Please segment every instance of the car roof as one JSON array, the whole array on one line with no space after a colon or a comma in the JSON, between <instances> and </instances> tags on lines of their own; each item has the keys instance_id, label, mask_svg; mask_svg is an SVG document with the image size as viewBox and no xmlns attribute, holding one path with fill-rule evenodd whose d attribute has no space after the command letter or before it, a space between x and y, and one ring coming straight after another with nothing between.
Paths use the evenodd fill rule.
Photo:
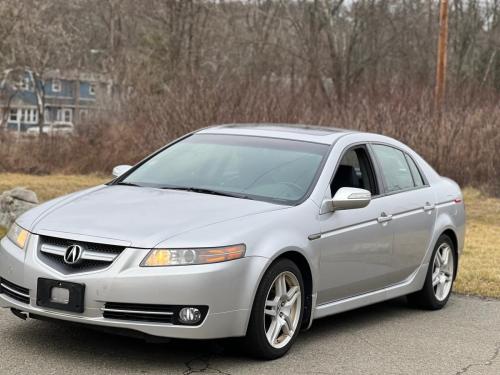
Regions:
<instances>
[{"instance_id":1,"label":"car roof","mask_svg":"<svg viewBox=\"0 0 500 375\"><path fill-rule=\"evenodd\" d=\"M200 130L197 134L212 134L235 135L256 136L261 137L286 139L327 144L333 144L337 139L346 134L354 133L357 131L332 127L297 124L283 124L261 123L244 123L242 124L226 124L211 127Z\"/></svg>"}]
</instances>

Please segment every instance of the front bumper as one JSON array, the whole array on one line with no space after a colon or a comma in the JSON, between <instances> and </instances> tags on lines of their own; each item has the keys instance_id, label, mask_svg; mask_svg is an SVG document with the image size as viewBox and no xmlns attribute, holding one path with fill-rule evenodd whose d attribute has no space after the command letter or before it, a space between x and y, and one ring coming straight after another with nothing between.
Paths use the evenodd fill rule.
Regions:
<instances>
[{"instance_id":1,"label":"front bumper","mask_svg":"<svg viewBox=\"0 0 500 375\"><path fill-rule=\"evenodd\" d=\"M5 294L0 294L0 307L13 308L39 316L106 327L136 330L149 335L172 338L205 339L245 336L255 292L260 277L268 259L260 257L249 257L232 261L207 265L183 266L148 268L138 267L148 250L127 248L121 254L108 268L99 271L63 275L41 261L37 254L39 236L32 235L25 251L21 250L5 237L0 243L0 277L29 290L29 304L22 303ZM162 323L140 322L104 318L102 309L106 302L165 305L205 305L209 307L208 314L201 324L196 326L185 326ZM37 285L39 277L85 284L85 307L83 313L69 313L38 306L36 302Z\"/></svg>"}]
</instances>

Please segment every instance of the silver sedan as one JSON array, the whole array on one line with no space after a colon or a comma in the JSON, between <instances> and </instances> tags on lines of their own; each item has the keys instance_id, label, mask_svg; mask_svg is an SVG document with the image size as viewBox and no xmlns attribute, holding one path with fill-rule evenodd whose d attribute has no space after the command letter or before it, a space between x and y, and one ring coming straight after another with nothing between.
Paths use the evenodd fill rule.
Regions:
<instances>
[{"instance_id":1,"label":"silver sedan","mask_svg":"<svg viewBox=\"0 0 500 375\"><path fill-rule=\"evenodd\" d=\"M459 185L437 174L416 152L398 141L379 135L338 129L304 126L243 124L207 128L182 137L132 167L122 165L114 169L115 179L110 183L46 202L20 217L0 244L0 304L22 318L50 318L160 337L198 339L245 337L248 349L261 358L276 358L287 353L300 331L309 328L315 319L407 294L409 302L428 309L439 309L446 305L456 276L458 260L464 244L465 212Z\"/></svg>"}]
</instances>

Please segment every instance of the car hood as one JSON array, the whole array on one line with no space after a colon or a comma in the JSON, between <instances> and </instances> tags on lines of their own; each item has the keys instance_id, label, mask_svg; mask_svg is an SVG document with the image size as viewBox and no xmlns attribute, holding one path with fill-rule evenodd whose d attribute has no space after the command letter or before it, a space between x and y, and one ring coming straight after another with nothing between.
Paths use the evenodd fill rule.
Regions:
<instances>
[{"instance_id":1,"label":"car hood","mask_svg":"<svg viewBox=\"0 0 500 375\"><path fill-rule=\"evenodd\" d=\"M37 234L104 243L108 241L114 242L118 241L126 246L142 248L150 248L173 236L209 225L263 212L288 208L284 206L265 202L190 192L140 187L118 186L107 186L65 200L40 215L33 226L32 231Z\"/></svg>"}]
</instances>

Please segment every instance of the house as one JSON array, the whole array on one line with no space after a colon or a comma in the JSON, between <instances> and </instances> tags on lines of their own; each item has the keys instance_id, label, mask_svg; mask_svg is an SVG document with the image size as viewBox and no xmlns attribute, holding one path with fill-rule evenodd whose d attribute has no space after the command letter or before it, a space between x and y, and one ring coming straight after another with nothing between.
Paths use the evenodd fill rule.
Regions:
<instances>
[{"instance_id":1,"label":"house","mask_svg":"<svg viewBox=\"0 0 500 375\"><path fill-rule=\"evenodd\" d=\"M106 97L111 96L112 84L105 76L91 73L50 71L44 74L42 79L37 79L31 71L25 70L13 85L7 71L4 78L0 83L0 125L7 129L25 133L29 128L38 126L40 103L43 103L44 113L44 124L49 125L55 122L61 122L76 125L86 121L89 115L102 108Z\"/></svg>"}]
</instances>

